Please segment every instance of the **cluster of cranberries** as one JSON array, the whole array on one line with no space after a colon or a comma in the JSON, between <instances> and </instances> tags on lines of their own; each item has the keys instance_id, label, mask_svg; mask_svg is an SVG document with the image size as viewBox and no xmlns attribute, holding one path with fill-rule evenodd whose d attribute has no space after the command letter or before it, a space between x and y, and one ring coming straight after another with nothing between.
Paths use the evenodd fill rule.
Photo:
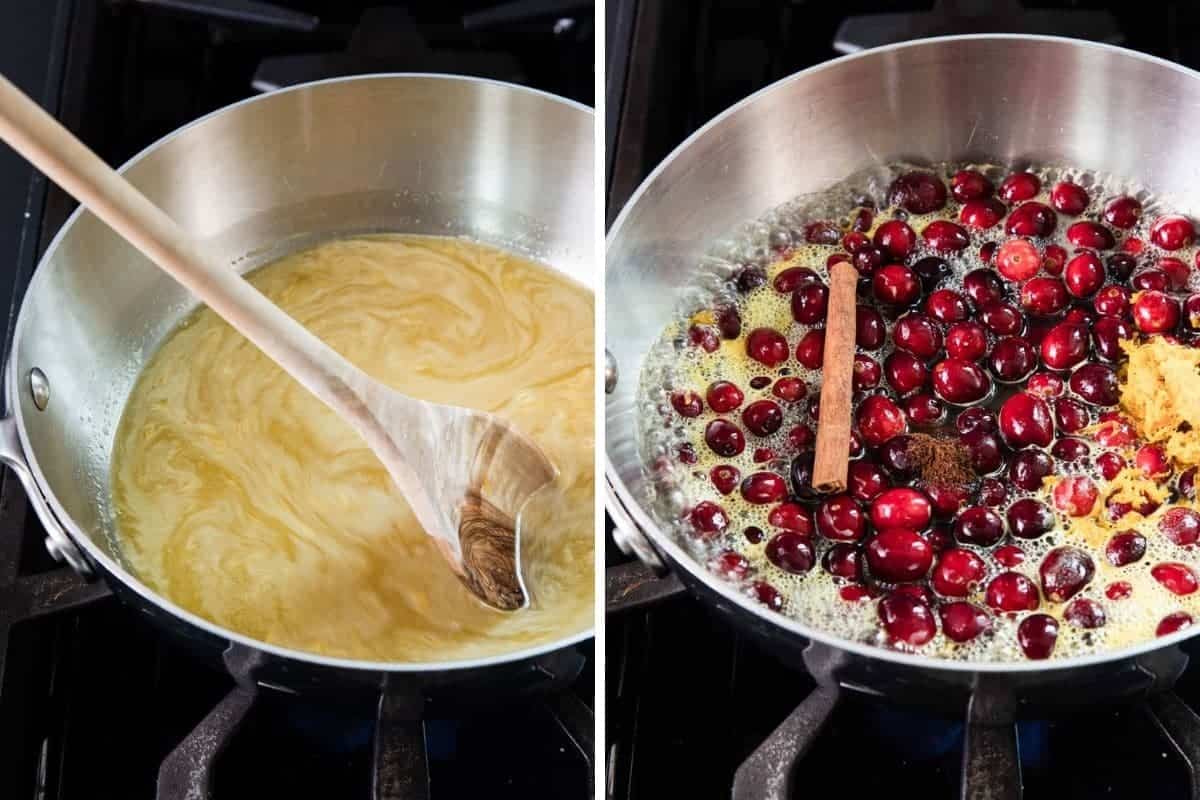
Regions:
<instances>
[{"instance_id":1,"label":"cluster of cranberries","mask_svg":"<svg viewBox=\"0 0 1200 800\"><path fill-rule=\"evenodd\" d=\"M715 414L703 427L703 442L722 461L707 474L718 496L737 492L747 503L770 506L767 532L754 525L739 531L718 498L697 503L688 514L697 538L741 537L765 544L765 558L785 573L804 574L818 566L834 576L846 601L876 598L880 625L892 644L919 648L941 631L952 642L967 643L989 632L997 615L1021 616L1016 639L1027 658L1049 658L1057 641L1060 621L1040 610L1044 603L1065 604L1063 623L1091 630L1107 624L1102 602L1079 596L1097 573L1092 553L1066 544L1048 551L1037 570L1040 583L1013 569L1028 556L1021 543L1050 533L1059 518L1091 515L1103 495L1091 474L1111 480L1128 465L1192 500L1194 468L1178 475L1159 447L1138 443L1131 425L1116 412L1121 339L1162 334L1190 344L1200 339L1200 294L1185 294L1192 266L1176 256L1197 238L1193 223L1180 215L1164 215L1144 224L1141 203L1130 195L1110 198L1092 218L1078 218L1094 201L1084 187L1066 180L1052 186L1044 203L1040 178L1029 172L1010 173L998 187L979 171L961 170L947 182L930 172L907 172L890 186L885 215L864 204L846 226L816 221L804 230L805 243L830 247L827 263L849 260L860 273L854 381L856 396L848 492L818 497L811 488L813 421L819 418L819 396L783 365L791 359L810 370L821 367L828 288L816 271L791 266L769 279L763 270L748 266L734 277L737 292L774 291L807 330L793 349L783 332L768 327L743 330L737 304L715 310L712 323L691 326L687 341L710 353L722 346L741 347L762 373L741 387L727 381L671 394L673 410L686 419ZM910 435L923 430L956 436L969 454L975 478L960 486L920 482L909 454ZM782 611L786 599L732 546L713 558L713 570L744 583L762 603ZM1200 514L1180 506L1161 516L1159 531L1177 545L1200 541ZM1137 563L1148 551L1142 533L1115 531L1102 556L1115 568ZM1200 577L1183 563L1165 562L1151 567L1152 578L1176 596L1196 592ZM1147 515L1158 507L1149 497L1141 505L1110 502L1102 511L1114 522L1131 510ZM1177 611L1158 623L1159 636L1191 625L1191 616ZM1102 589L1109 603L1131 595L1129 582L1115 581ZM957 206L957 221L941 218L913 228L912 217L946 211ZM1061 475L1046 503L1032 496L1051 475ZM975 268L955 274L946 259L977 258ZM695 464L696 452L685 444L679 460Z\"/></svg>"}]
</instances>

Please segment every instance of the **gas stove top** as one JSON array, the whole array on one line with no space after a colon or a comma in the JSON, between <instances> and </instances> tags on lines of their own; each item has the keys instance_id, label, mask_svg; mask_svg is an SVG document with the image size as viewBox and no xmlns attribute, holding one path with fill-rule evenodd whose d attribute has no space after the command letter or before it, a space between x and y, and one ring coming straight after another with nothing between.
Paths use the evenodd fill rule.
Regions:
<instances>
[{"instance_id":1,"label":"gas stove top","mask_svg":"<svg viewBox=\"0 0 1200 800\"><path fill-rule=\"evenodd\" d=\"M1200 796L1200 669L1186 670L1172 694L1140 705L1103 708L1051 719L1023 721L996 741L974 742L976 759L964 764L965 716L945 718L881 699L833 689L752 645L683 592L675 579L655 580L615 546L610 535L607 549L609 610L606 623L606 730L607 796L616 800L643 800L664 796L780 800L832 790L843 797L1004 798L1042 798L1188 798ZM645 176L687 136L730 105L781 77L862 47L931 35L980 32L1019 32L1054 34L1121 44L1200 69L1200 11L1188 3L1148 2L1132 7L1104 3L1002 2L871 3L818 4L783 0L714 0L685 4L637 0L610 0L606 6L606 98L607 218L610 223Z\"/></svg>"},{"instance_id":2,"label":"gas stove top","mask_svg":"<svg viewBox=\"0 0 1200 800\"><path fill-rule=\"evenodd\" d=\"M376 698L301 698L237 685L228 675L198 663L113 599L102 584L86 584L46 555L41 527L11 473L0 481L0 797L9 798L320 798L427 798L485 796L497 798L591 798L593 661L590 643L573 654L578 676L559 692L485 709L432 709L416 720L406 709ZM344 2L253 3L195 0L15 0L0 10L0 71L48 108L112 164L119 164L159 137L212 110L267 89L325 77L383 71L454 72L523 83L591 105L593 37L591 2L550 2L495 9L495 2L397 4ZM17 308L39 256L75 205L5 148L0 157L0 299L5 309L4 344L9 345Z\"/></svg>"}]
</instances>

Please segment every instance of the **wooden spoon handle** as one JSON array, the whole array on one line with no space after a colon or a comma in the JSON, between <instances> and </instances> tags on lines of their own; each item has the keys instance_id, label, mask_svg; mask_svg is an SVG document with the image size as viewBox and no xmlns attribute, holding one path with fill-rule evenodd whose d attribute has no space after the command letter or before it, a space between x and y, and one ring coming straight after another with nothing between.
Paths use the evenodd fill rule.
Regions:
<instances>
[{"instance_id":1,"label":"wooden spoon handle","mask_svg":"<svg viewBox=\"0 0 1200 800\"><path fill-rule=\"evenodd\" d=\"M852 385L856 330L856 291L858 272L849 262L839 261L830 268L830 281L822 368L821 411L818 425L812 483L817 491L844 491L847 485L849 450L851 427Z\"/></svg>"},{"instance_id":2,"label":"wooden spoon handle","mask_svg":"<svg viewBox=\"0 0 1200 800\"><path fill-rule=\"evenodd\" d=\"M360 393L367 376L271 302L228 266L211 258L186 231L8 80L0 76L0 137L46 175L80 201L109 226L208 305L319 398L361 427L365 423Z\"/></svg>"}]
</instances>

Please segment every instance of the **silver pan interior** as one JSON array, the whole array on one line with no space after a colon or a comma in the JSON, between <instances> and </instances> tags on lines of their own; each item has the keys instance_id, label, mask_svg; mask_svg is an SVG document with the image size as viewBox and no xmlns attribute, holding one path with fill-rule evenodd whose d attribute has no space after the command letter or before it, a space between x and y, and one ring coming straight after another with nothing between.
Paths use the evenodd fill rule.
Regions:
<instances>
[{"instance_id":1,"label":"silver pan interior","mask_svg":"<svg viewBox=\"0 0 1200 800\"><path fill-rule=\"evenodd\" d=\"M640 187L609 231L606 259L606 344L620 376L606 403L607 476L635 522L667 557L737 606L792 632L866 655L949 670L1006 671L1058 669L1107 660L1163 645L1169 638L1120 652L1035 663L978 664L912 656L836 639L768 611L708 574L660 529L647 509L647 489L638 455L634 403L641 360L673 313L702 256L722 237L797 195L819 191L869 166L904 160L925 163L960 159L1076 166L1138 181L1185 211L1200 212L1200 154L1192 143L1200 120L1200 75L1170 63L1117 48L1067 39L1021 36L969 36L924 40L865 52L809 69L764 89L714 119L671 154Z\"/></svg>"},{"instance_id":2,"label":"silver pan interior","mask_svg":"<svg viewBox=\"0 0 1200 800\"><path fill-rule=\"evenodd\" d=\"M539 92L499 83L436 75L377 75L320 82L249 100L207 116L156 143L125 165L124 174L166 212L234 267L245 270L317 240L352 233L387 231L466 236L526 253L588 286L594 285L593 192L593 117L589 109ZM449 664L372 664L315 657L261 645L207 623L156 596L125 570L113 545L108 506L111 444L127 397L140 370L162 339L195 305L195 299L87 212L72 216L42 258L20 310L7 376L9 411L16 414L24 453L62 525L102 569L170 612L226 638L298 658L334 665L416 670L485 665L555 648L567 641L497 658ZM44 411L35 408L27 378L34 367L46 373L51 397Z\"/></svg>"}]
</instances>

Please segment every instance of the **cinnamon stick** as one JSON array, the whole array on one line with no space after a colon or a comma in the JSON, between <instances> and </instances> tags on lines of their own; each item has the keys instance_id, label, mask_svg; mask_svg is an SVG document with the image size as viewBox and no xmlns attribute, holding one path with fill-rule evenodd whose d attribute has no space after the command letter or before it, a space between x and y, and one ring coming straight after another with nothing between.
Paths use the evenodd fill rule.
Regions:
<instances>
[{"instance_id":1,"label":"cinnamon stick","mask_svg":"<svg viewBox=\"0 0 1200 800\"><path fill-rule=\"evenodd\" d=\"M846 490L851 426L853 361L855 352L857 271L849 262L839 261L830 268L829 292L822 368L823 378L820 398L821 412L818 424L812 483L817 491L836 492Z\"/></svg>"}]
</instances>

